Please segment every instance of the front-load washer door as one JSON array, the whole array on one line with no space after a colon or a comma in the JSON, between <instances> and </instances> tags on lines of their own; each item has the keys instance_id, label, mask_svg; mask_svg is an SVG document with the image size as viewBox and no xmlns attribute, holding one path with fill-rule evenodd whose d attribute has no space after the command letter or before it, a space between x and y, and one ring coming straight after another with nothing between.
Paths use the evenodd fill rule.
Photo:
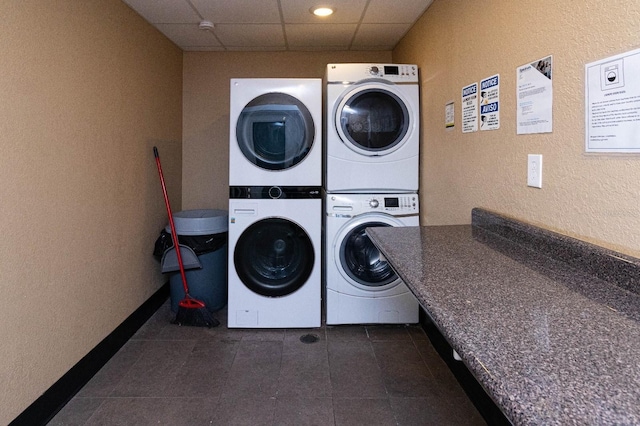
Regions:
<instances>
[{"instance_id":1,"label":"front-load washer door","mask_svg":"<svg viewBox=\"0 0 640 426\"><path fill-rule=\"evenodd\" d=\"M358 216L349 222L339 231L334 244L334 259L341 274L350 284L362 290L369 291L373 293L390 289L402 282L366 234L366 228L370 227L393 226L402 226L400 222L388 215L366 215Z\"/></svg>"},{"instance_id":2,"label":"front-load washer door","mask_svg":"<svg viewBox=\"0 0 640 426\"><path fill-rule=\"evenodd\" d=\"M308 234L298 224L286 219L274 217L260 220L251 225L240 235L234 249L234 263L236 271L240 279L248 289L258 294L269 297L280 297L288 295L301 288L309 278L313 270L315 255L312 242Z\"/></svg>"},{"instance_id":3,"label":"front-load washer door","mask_svg":"<svg viewBox=\"0 0 640 426\"><path fill-rule=\"evenodd\" d=\"M355 152L367 156L380 156L389 154L400 148L411 134L413 123L413 118L405 100L401 93L388 84L378 83L367 83L356 86L343 95L335 110L335 123L336 129L343 143Z\"/></svg>"},{"instance_id":4,"label":"front-load washer door","mask_svg":"<svg viewBox=\"0 0 640 426\"><path fill-rule=\"evenodd\" d=\"M240 150L249 162L263 169L271 171L279 171L291 168L302 162L311 149L314 142L315 128L311 114L305 105L293 96L287 94L274 92L261 95L255 98L245 106L239 116L236 126L236 139Z\"/></svg>"}]
</instances>

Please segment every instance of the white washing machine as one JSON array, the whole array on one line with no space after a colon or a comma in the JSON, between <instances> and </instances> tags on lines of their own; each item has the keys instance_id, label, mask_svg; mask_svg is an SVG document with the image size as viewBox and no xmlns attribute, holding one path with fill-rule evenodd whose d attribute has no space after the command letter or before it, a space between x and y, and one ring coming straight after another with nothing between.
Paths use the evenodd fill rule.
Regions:
<instances>
[{"instance_id":1,"label":"white washing machine","mask_svg":"<svg viewBox=\"0 0 640 426\"><path fill-rule=\"evenodd\" d=\"M319 327L321 323L321 231L322 198L318 187L233 187L229 203L228 310L228 328L304 328Z\"/></svg>"},{"instance_id":2,"label":"white washing machine","mask_svg":"<svg viewBox=\"0 0 640 426\"><path fill-rule=\"evenodd\" d=\"M325 197L325 232L324 247L325 253L324 266L326 317L326 324L411 323L418 323L419 304L414 295L396 274L365 233L366 227L387 226L419 226L419 207L417 194L402 193L396 194L343 194L327 193Z\"/></svg>"},{"instance_id":3,"label":"white washing machine","mask_svg":"<svg viewBox=\"0 0 640 426\"><path fill-rule=\"evenodd\" d=\"M327 192L339 192L350 193L417 192L419 182L419 139L420 135L419 84L417 65L368 64L328 64L326 72L325 115L325 142L326 158L324 178L324 187Z\"/></svg>"},{"instance_id":4,"label":"white washing machine","mask_svg":"<svg viewBox=\"0 0 640 426\"><path fill-rule=\"evenodd\" d=\"M230 120L229 185L233 186L270 185L322 186L322 79L230 79Z\"/></svg>"}]
</instances>

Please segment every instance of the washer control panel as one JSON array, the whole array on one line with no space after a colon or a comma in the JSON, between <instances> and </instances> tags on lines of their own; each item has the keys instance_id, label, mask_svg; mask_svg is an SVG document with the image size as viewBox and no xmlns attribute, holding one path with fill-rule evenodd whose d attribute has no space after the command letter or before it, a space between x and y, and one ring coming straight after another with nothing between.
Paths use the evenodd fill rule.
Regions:
<instances>
[{"instance_id":1,"label":"washer control panel","mask_svg":"<svg viewBox=\"0 0 640 426\"><path fill-rule=\"evenodd\" d=\"M326 207L329 214L337 213L353 215L377 211L394 215L417 214L419 210L418 194L412 193L410 194L327 194Z\"/></svg>"},{"instance_id":2,"label":"washer control panel","mask_svg":"<svg viewBox=\"0 0 640 426\"><path fill-rule=\"evenodd\" d=\"M372 65L368 67L368 72L371 76L391 79L394 78L405 78L413 76L417 76L417 65Z\"/></svg>"}]
</instances>

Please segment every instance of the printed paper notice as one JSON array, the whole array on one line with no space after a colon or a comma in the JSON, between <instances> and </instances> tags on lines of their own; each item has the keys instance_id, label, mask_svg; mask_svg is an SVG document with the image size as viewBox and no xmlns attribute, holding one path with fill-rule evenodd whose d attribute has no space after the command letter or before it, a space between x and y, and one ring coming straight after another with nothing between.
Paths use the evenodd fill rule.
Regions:
<instances>
[{"instance_id":1,"label":"printed paper notice","mask_svg":"<svg viewBox=\"0 0 640 426\"><path fill-rule=\"evenodd\" d=\"M478 102L477 98L478 86L477 82L463 88L462 91L462 132L465 133L474 132L478 130Z\"/></svg>"},{"instance_id":2,"label":"printed paper notice","mask_svg":"<svg viewBox=\"0 0 640 426\"><path fill-rule=\"evenodd\" d=\"M585 65L585 138L586 152L603 152L640 153L640 48L623 54L614 56Z\"/></svg>"},{"instance_id":3,"label":"printed paper notice","mask_svg":"<svg viewBox=\"0 0 640 426\"><path fill-rule=\"evenodd\" d=\"M549 133L552 132L552 106L553 102L552 79L552 56L547 57L522 66L517 69L517 134Z\"/></svg>"},{"instance_id":4,"label":"printed paper notice","mask_svg":"<svg viewBox=\"0 0 640 426\"><path fill-rule=\"evenodd\" d=\"M499 106L499 74L498 74L483 80L480 83L480 130L494 130L499 129L500 125Z\"/></svg>"},{"instance_id":5,"label":"printed paper notice","mask_svg":"<svg viewBox=\"0 0 640 426\"><path fill-rule=\"evenodd\" d=\"M445 107L445 128L450 129L454 127L455 121L454 123L455 118L454 107L454 102L452 101L448 103L447 103Z\"/></svg>"}]
</instances>

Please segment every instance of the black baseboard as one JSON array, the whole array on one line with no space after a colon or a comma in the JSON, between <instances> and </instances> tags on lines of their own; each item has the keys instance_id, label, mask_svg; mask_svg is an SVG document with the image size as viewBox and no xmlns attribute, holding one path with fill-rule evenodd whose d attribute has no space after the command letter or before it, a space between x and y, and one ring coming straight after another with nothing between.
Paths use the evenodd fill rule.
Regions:
<instances>
[{"instance_id":1,"label":"black baseboard","mask_svg":"<svg viewBox=\"0 0 640 426\"><path fill-rule=\"evenodd\" d=\"M52 419L57 413L109 360L136 332L158 309L166 300L169 296L169 284L167 282L147 300L122 323L45 392L9 424L13 426L27 426L44 425Z\"/></svg>"},{"instance_id":2,"label":"black baseboard","mask_svg":"<svg viewBox=\"0 0 640 426\"><path fill-rule=\"evenodd\" d=\"M450 369L465 392L488 425L506 426L511 424L511 423L469 371L463 362L453 359L453 352L451 347L424 310L421 307L420 314L420 324L425 331L435 349Z\"/></svg>"}]
</instances>

